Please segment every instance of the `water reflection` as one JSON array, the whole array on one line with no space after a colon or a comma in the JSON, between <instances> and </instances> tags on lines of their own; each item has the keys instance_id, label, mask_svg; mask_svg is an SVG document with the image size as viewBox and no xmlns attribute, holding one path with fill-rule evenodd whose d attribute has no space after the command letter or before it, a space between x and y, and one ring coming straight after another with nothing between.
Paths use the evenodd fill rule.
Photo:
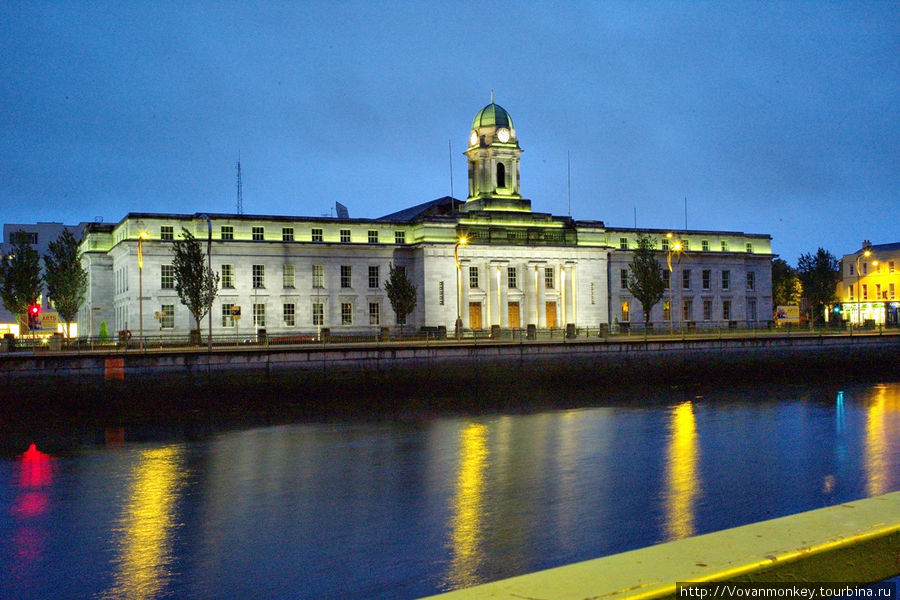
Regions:
<instances>
[{"instance_id":1,"label":"water reflection","mask_svg":"<svg viewBox=\"0 0 900 600\"><path fill-rule=\"evenodd\" d=\"M866 491L869 496L881 495L890 491L890 480L891 471L888 430L889 425L900 411L900 386L891 386L879 385L874 387L874 395L866 411L865 440L864 460L866 476ZM896 429L891 428L892 432L896 433Z\"/></svg>"},{"instance_id":2,"label":"water reflection","mask_svg":"<svg viewBox=\"0 0 900 600\"><path fill-rule=\"evenodd\" d=\"M691 536L695 533L694 518L694 506L700 484L697 466L698 455L696 426L692 403L688 401L679 405L672 410L669 434L666 499L666 520L665 527L667 540L673 540Z\"/></svg>"},{"instance_id":3,"label":"water reflection","mask_svg":"<svg viewBox=\"0 0 900 600\"><path fill-rule=\"evenodd\" d=\"M48 512L49 504L49 492L52 482L52 457L38 450L35 444L31 444L27 451L20 456L18 480L17 484L18 492L11 511L18 525L13 537L14 557L13 573L20 579L27 579L34 567L40 563L44 550L47 534L46 530L37 519Z\"/></svg>"},{"instance_id":4,"label":"water reflection","mask_svg":"<svg viewBox=\"0 0 900 600\"><path fill-rule=\"evenodd\" d=\"M467 587L481 582L478 577L478 570L484 558L480 547L483 514L484 472L488 459L487 439L488 427L482 424L471 423L460 432L459 459L459 467L453 503L454 511L452 522L452 559L446 585L451 589Z\"/></svg>"},{"instance_id":5,"label":"water reflection","mask_svg":"<svg viewBox=\"0 0 900 600\"><path fill-rule=\"evenodd\" d=\"M183 475L180 465L180 446L168 446L141 452L133 470L131 495L125 507L125 513L121 521L122 537L118 543L117 570L113 587L101 597L108 599L151 599L159 596L168 583L171 575L170 568L173 560L171 534L175 524L174 505Z\"/></svg>"}]
</instances>

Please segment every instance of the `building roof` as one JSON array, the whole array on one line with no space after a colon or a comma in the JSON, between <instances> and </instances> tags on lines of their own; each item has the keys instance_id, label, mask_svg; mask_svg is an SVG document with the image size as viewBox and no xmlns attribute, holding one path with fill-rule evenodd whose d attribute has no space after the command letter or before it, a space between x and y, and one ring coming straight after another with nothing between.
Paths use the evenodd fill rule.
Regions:
<instances>
[{"instance_id":1,"label":"building roof","mask_svg":"<svg viewBox=\"0 0 900 600\"><path fill-rule=\"evenodd\" d=\"M397 212L386 215L376 220L408 222L426 216L430 216L446 214L453 212L464 202L448 196L434 200L410 207Z\"/></svg>"},{"instance_id":2,"label":"building roof","mask_svg":"<svg viewBox=\"0 0 900 600\"><path fill-rule=\"evenodd\" d=\"M507 111L493 102L480 110L476 115L473 121L473 129L477 129L481 127L504 127L512 129L513 125L512 120Z\"/></svg>"}]
</instances>

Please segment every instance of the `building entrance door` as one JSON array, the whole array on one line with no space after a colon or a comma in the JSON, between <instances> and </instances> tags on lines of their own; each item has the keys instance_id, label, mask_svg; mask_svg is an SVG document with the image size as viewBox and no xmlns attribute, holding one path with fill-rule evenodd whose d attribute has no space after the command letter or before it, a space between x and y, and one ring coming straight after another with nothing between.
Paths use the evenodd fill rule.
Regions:
<instances>
[{"instance_id":1,"label":"building entrance door","mask_svg":"<svg viewBox=\"0 0 900 600\"><path fill-rule=\"evenodd\" d=\"M469 319L470 329L474 330L478 330L482 329L482 311L480 302L469 302Z\"/></svg>"},{"instance_id":2,"label":"building entrance door","mask_svg":"<svg viewBox=\"0 0 900 600\"><path fill-rule=\"evenodd\" d=\"M508 317L509 327L512 329L517 329L521 328L520 315L520 306L518 302L508 302Z\"/></svg>"},{"instance_id":3,"label":"building entrance door","mask_svg":"<svg viewBox=\"0 0 900 600\"><path fill-rule=\"evenodd\" d=\"M546 327L551 329L558 328L557 320L556 307L556 302L546 302Z\"/></svg>"}]
</instances>

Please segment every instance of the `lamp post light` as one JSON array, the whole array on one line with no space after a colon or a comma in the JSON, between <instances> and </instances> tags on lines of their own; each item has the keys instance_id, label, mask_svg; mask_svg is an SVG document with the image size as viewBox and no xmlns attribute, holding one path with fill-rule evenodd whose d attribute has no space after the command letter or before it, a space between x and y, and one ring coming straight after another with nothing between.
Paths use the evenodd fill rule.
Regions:
<instances>
[{"instance_id":1,"label":"lamp post light","mask_svg":"<svg viewBox=\"0 0 900 600\"><path fill-rule=\"evenodd\" d=\"M461 266L458 253L460 245L468 245L468 240L467 236L460 236L458 239L454 249L454 255L457 273L457 288L456 292L457 300L457 316L455 326L455 336L457 340L461 339L462 333L461 304L461 297L462 281Z\"/></svg>"},{"instance_id":2,"label":"lamp post light","mask_svg":"<svg viewBox=\"0 0 900 600\"><path fill-rule=\"evenodd\" d=\"M669 244L667 251L667 264L670 276L669 277L669 306L670 330L674 333L674 314L673 291L674 288L672 258L673 254L675 254L680 258L682 247L681 241L675 240L674 242ZM670 232L665 235L668 240L672 240L674 234Z\"/></svg>"},{"instance_id":3,"label":"lamp post light","mask_svg":"<svg viewBox=\"0 0 900 600\"><path fill-rule=\"evenodd\" d=\"M143 260L142 246L144 240L149 238L149 233L145 230L141 230L138 235L138 248L137 253L139 272L139 327L140 347L142 351L144 348L143 323L143 299L142 282Z\"/></svg>"},{"instance_id":4,"label":"lamp post light","mask_svg":"<svg viewBox=\"0 0 900 600\"><path fill-rule=\"evenodd\" d=\"M855 258L857 281L856 289L857 295L857 327L861 327L861 303L862 299L860 283L860 257L867 257L871 255L871 249L867 246L863 246L863 252Z\"/></svg>"}]
</instances>

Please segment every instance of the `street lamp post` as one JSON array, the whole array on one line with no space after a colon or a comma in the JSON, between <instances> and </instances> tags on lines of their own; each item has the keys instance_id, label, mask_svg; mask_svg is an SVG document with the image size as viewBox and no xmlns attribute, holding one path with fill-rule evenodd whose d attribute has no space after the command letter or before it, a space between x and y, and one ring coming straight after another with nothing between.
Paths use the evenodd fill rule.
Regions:
<instances>
[{"instance_id":1,"label":"street lamp post","mask_svg":"<svg viewBox=\"0 0 900 600\"><path fill-rule=\"evenodd\" d=\"M145 230L141 230L138 235L138 249L137 253L139 272L139 327L140 347L142 351L144 348L143 323L143 299L142 282L143 260L142 246L144 240L149 238L149 233Z\"/></svg>"},{"instance_id":2,"label":"street lamp post","mask_svg":"<svg viewBox=\"0 0 900 600\"><path fill-rule=\"evenodd\" d=\"M857 281L856 289L857 297L857 327L861 327L861 303L862 299L860 283L860 258L864 256L867 257L871 255L871 251L868 246L864 246L861 254L855 258Z\"/></svg>"},{"instance_id":3,"label":"street lamp post","mask_svg":"<svg viewBox=\"0 0 900 600\"><path fill-rule=\"evenodd\" d=\"M677 253L680 257L682 246L680 241L676 240L674 242L670 243L667 252L667 264L670 276L669 279L669 306L670 330L674 333L674 312L673 293L674 285L673 276L672 255ZM670 232L665 235L668 240L672 240L673 234Z\"/></svg>"},{"instance_id":4,"label":"street lamp post","mask_svg":"<svg viewBox=\"0 0 900 600\"><path fill-rule=\"evenodd\" d=\"M462 333L461 304L461 290L462 282L461 265L459 259L458 251L460 246L468 244L468 238L465 236L460 236L458 239L454 249L454 254L457 273L457 289L456 291L457 317L455 325L455 336L457 340L461 339Z\"/></svg>"}]
</instances>

